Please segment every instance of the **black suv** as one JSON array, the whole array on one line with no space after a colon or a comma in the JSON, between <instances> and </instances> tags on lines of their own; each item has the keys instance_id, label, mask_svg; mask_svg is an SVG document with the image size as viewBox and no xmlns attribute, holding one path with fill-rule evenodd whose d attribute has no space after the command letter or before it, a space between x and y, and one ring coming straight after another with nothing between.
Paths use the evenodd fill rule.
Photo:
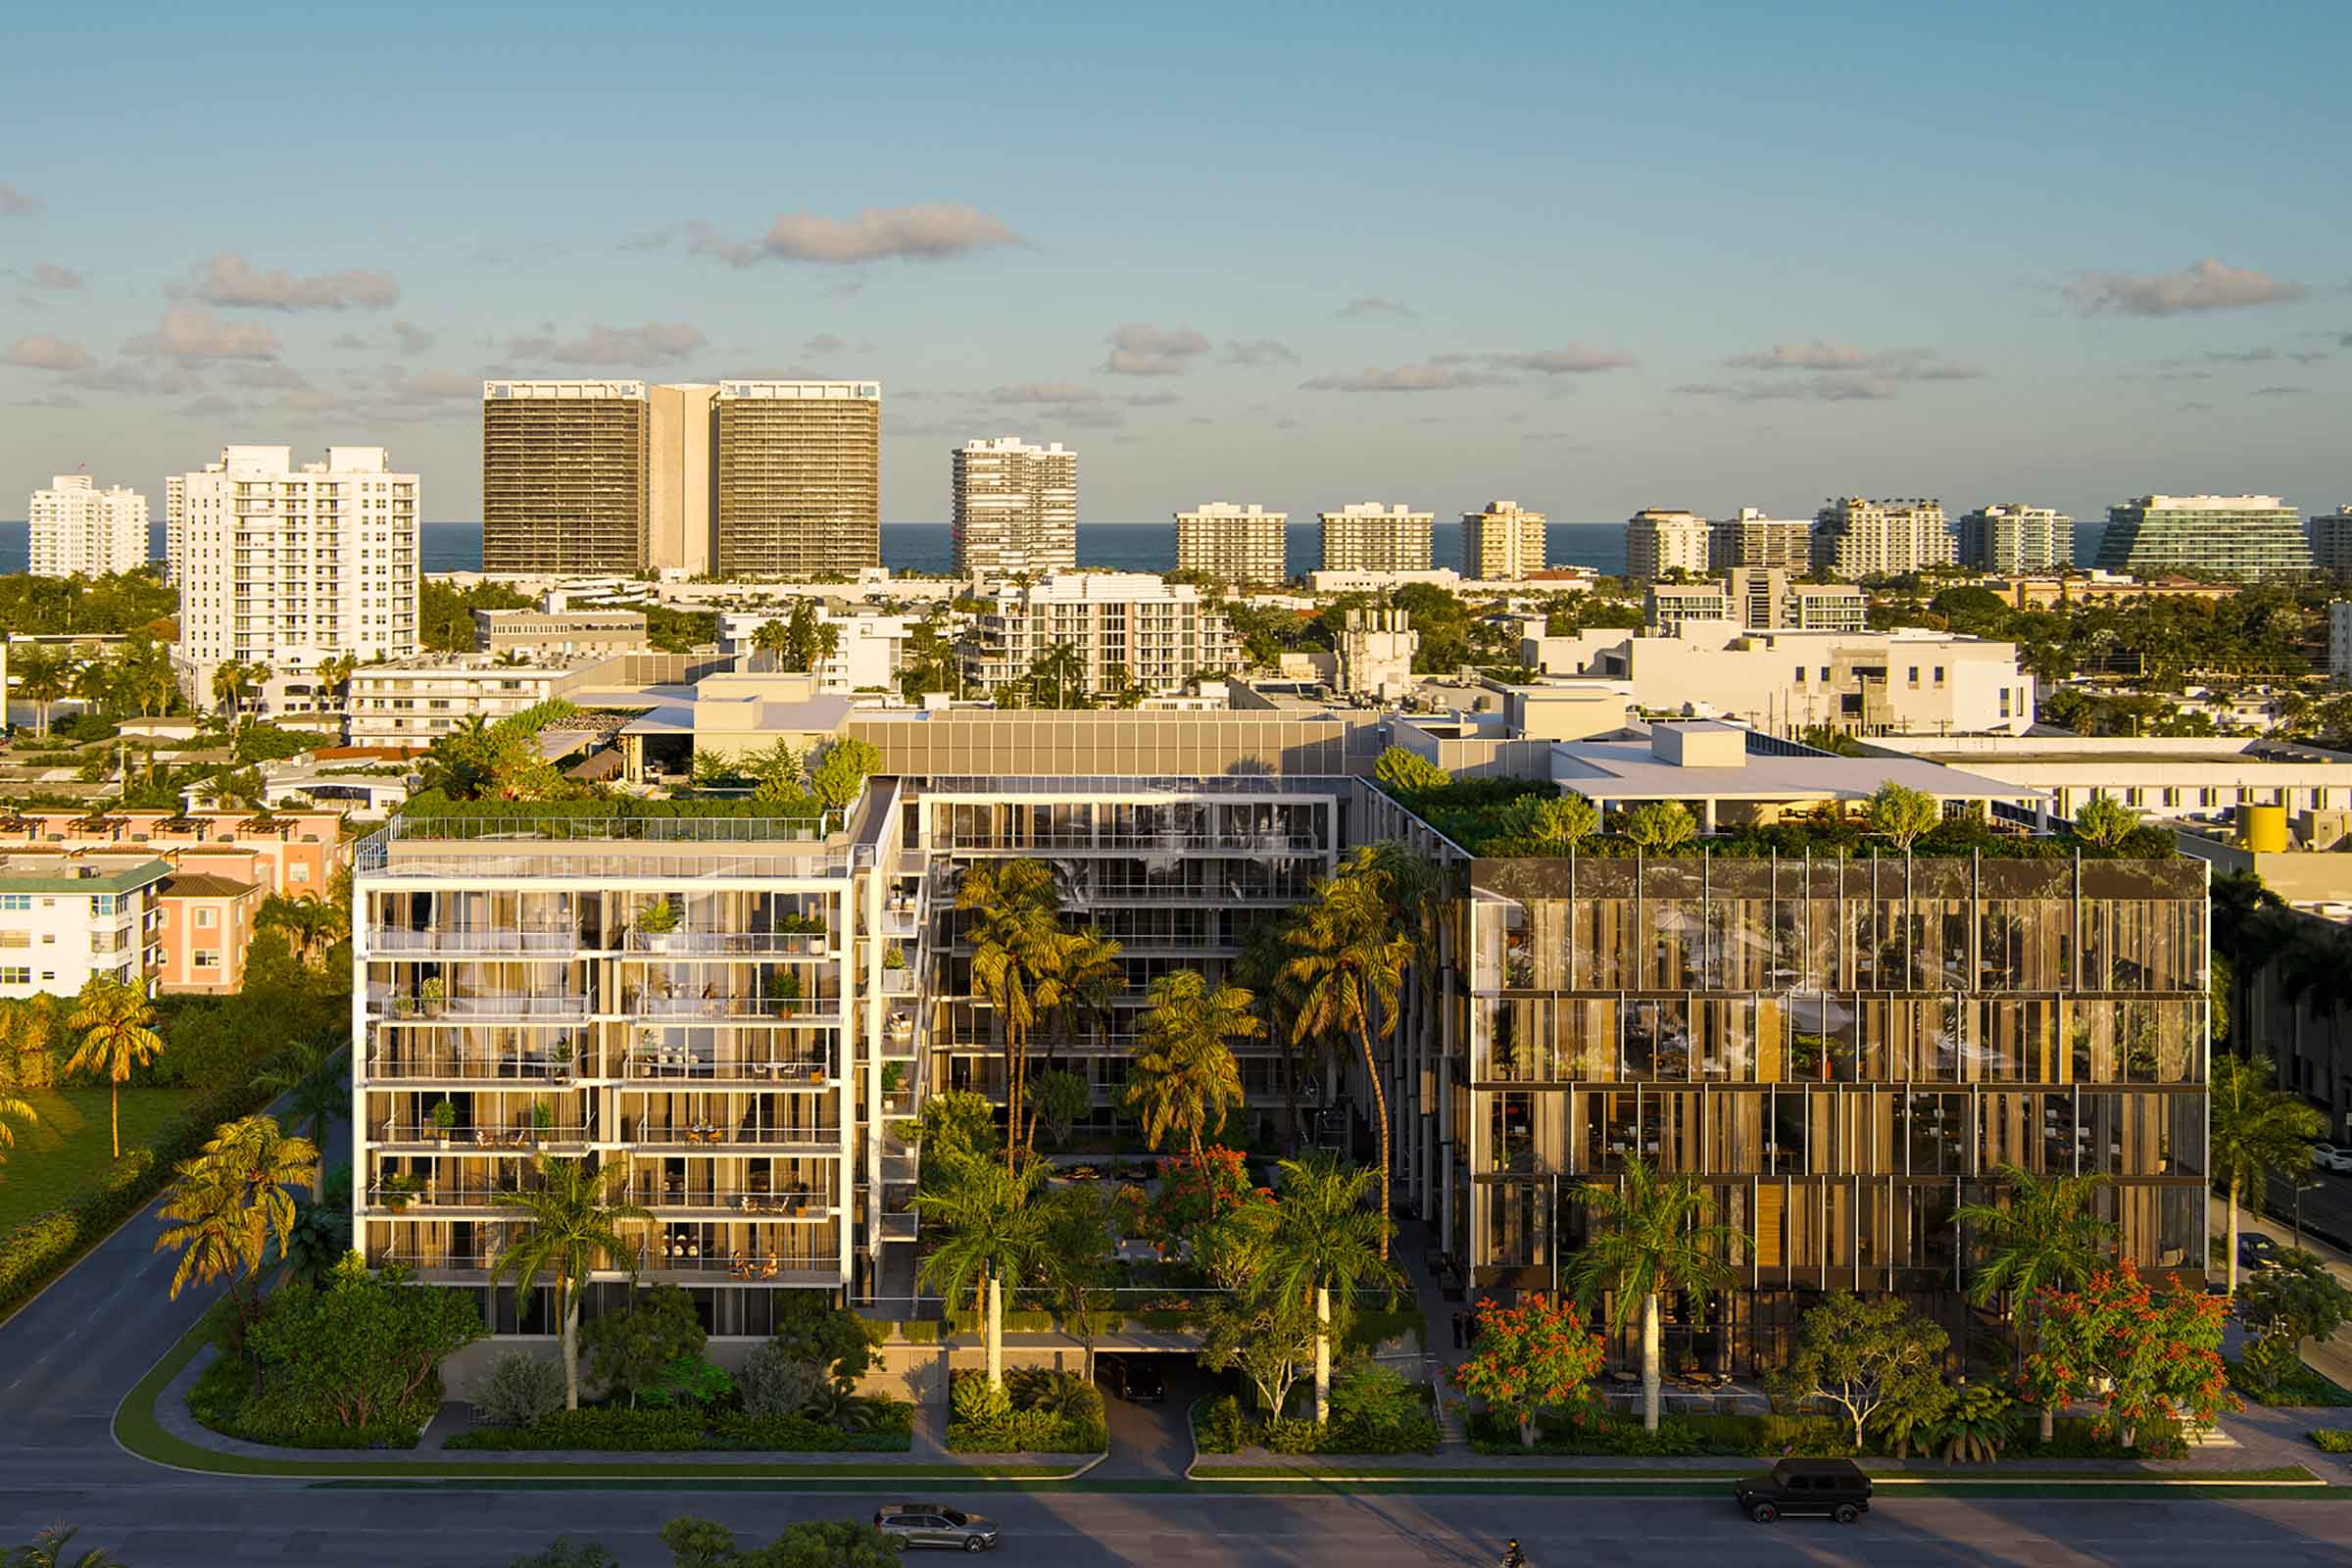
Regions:
<instances>
[{"instance_id":1,"label":"black suv","mask_svg":"<svg viewBox=\"0 0 2352 1568\"><path fill-rule=\"evenodd\" d=\"M1118 1397L1140 1404L1161 1403L1166 1397L1165 1383L1153 1355L1118 1355L1102 1357L1098 1363L1102 1378Z\"/></svg>"},{"instance_id":2,"label":"black suv","mask_svg":"<svg viewBox=\"0 0 2352 1568\"><path fill-rule=\"evenodd\" d=\"M1784 1515L1812 1514L1827 1516L1840 1524L1853 1524L1869 1508L1873 1484L1853 1462L1841 1459L1782 1459L1770 1473L1735 1482L1734 1493L1740 1507L1758 1523L1770 1523Z\"/></svg>"}]
</instances>

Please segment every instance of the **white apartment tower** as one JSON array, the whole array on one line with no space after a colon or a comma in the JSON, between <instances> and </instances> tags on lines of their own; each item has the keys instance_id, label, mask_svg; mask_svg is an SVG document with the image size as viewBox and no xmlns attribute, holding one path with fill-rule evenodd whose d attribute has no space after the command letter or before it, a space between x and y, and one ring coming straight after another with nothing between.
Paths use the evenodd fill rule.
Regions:
<instances>
[{"instance_id":1,"label":"white apartment tower","mask_svg":"<svg viewBox=\"0 0 2352 1568\"><path fill-rule=\"evenodd\" d=\"M32 491L29 502L29 569L32 574L51 577L95 576L133 569L149 561L148 504L144 496L121 486L99 491L87 473L54 475L50 488Z\"/></svg>"},{"instance_id":2,"label":"white apartment tower","mask_svg":"<svg viewBox=\"0 0 2352 1568\"><path fill-rule=\"evenodd\" d=\"M1462 576L1473 580L1495 581L1523 580L1545 567L1545 514L1522 509L1513 501L1494 501L1483 512L1462 514Z\"/></svg>"},{"instance_id":3,"label":"white apartment tower","mask_svg":"<svg viewBox=\"0 0 2352 1568\"><path fill-rule=\"evenodd\" d=\"M1338 511L1320 513L1322 571L1386 572L1429 571L1433 565L1434 513L1415 512L1402 504L1385 508L1377 502L1348 504Z\"/></svg>"},{"instance_id":4,"label":"white apartment tower","mask_svg":"<svg viewBox=\"0 0 2352 1568\"><path fill-rule=\"evenodd\" d=\"M1939 501L1929 499L1869 500L1851 497L1829 500L1815 517L1812 557L1813 566L1849 579L1878 575L1900 574L1958 564L1957 541Z\"/></svg>"},{"instance_id":5,"label":"white apartment tower","mask_svg":"<svg viewBox=\"0 0 2352 1568\"><path fill-rule=\"evenodd\" d=\"M1741 507L1734 517L1714 521L1710 526L1709 570L1718 573L1740 567L1775 569L1802 575L1811 569L1811 518L1776 518L1755 508Z\"/></svg>"},{"instance_id":6,"label":"white apartment tower","mask_svg":"<svg viewBox=\"0 0 2352 1568\"><path fill-rule=\"evenodd\" d=\"M1152 695L1178 693L1193 676L1238 669L1245 658L1224 612L1209 604L1192 584L1173 584L1150 573L1091 571L1053 575L1025 586L1002 586L974 616L970 636L957 647L965 681L989 692L1037 673L1046 655L1064 645L1077 655L1071 678L1083 683L1083 695L1115 691L1123 686Z\"/></svg>"},{"instance_id":7,"label":"white apartment tower","mask_svg":"<svg viewBox=\"0 0 2352 1568\"><path fill-rule=\"evenodd\" d=\"M1008 436L970 442L953 453L953 521L957 574L982 579L1076 568L1076 454L1057 443L1037 447Z\"/></svg>"},{"instance_id":8,"label":"white apartment tower","mask_svg":"<svg viewBox=\"0 0 2352 1568\"><path fill-rule=\"evenodd\" d=\"M1656 580L1677 569L1699 576L1707 572L1711 524L1687 510L1644 509L1628 520L1625 537L1625 580L1642 584Z\"/></svg>"},{"instance_id":9,"label":"white apartment tower","mask_svg":"<svg viewBox=\"0 0 2352 1568\"><path fill-rule=\"evenodd\" d=\"M171 475L166 478L166 580L175 585L179 580L186 486L184 475Z\"/></svg>"},{"instance_id":10,"label":"white apartment tower","mask_svg":"<svg viewBox=\"0 0 2352 1568\"><path fill-rule=\"evenodd\" d=\"M1246 507L1218 501L1176 514L1176 568L1180 571L1197 572L1233 587L1280 585L1286 578L1285 512L1267 512L1257 503Z\"/></svg>"},{"instance_id":11,"label":"white apartment tower","mask_svg":"<svg viewBox=\"0 0 2352 1568\"><path fill-rule=\"evenodd\" d=\"M313 678L319 662L345 654L366 662L409 657L416 652L418 606L418 476L391 471L385 448L329 446L323 461L295 466L289 446L229 446L219 461L184 476L179 634L173 657L187 697L201 708L214 704L213 673L230 660L269 670L258 694L270 712L304 711L326 706Z\"/></svg>"},{"instance_id":12,"label":"white apartment tower","mask_svg":"<svg viewBox=\"0 0 2352 1568\"><path fill-rule=\"evenodd\" d=\"M1971 512L1959 519L1958 552L1960 564L1996 574L2017 575L2067 569L2073 565L2072 517L2053 509L2002 503Z\"/></svg>"}]
</instances>

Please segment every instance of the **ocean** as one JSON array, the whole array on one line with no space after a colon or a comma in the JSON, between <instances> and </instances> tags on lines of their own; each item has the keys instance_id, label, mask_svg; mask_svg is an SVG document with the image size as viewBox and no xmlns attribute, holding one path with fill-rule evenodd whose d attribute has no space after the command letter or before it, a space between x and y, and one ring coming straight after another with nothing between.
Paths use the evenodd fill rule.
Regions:
<instances>
[{"instance_id":1,"label":"ocean","mask_svg":"<svg viewBox=\"0 0 2352 1568\"><path fill-rule=\"evenodd\" d=\"M1080 565L1162 572L1173 566L1173 523L1081 523L1077 533ZM1612 576L1623 569L1624 524L1604 522L1556 522L1546 525L1547 559L1552 565L1582 565ZM893 569L944 572L953 568L953 540L949 523L885 523L882 528L882 561ZM420 560L427 574L479 569L482 533L478 522L428 522L421 525ZM1302 574L1319 566L1319 525L1312 520L1286 525L1286 564L1291 574ZM27 523L0 521L0 574L25 570L28 559ZM1434 525L1435 564L1459 568L1462 525L1442 520ZM2075 523L2076 562L2083 564L2095 559L2103 522ZM151 553L159 560L164 554L164 524L151 526Z\"/></svg>"}]
</instances>

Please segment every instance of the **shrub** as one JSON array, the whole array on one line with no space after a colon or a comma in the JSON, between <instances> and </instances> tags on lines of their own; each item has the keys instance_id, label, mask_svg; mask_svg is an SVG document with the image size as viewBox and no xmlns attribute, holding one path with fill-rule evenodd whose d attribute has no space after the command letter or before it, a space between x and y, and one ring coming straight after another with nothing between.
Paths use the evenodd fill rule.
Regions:
<instances>
[{"instance_id":1,"label":"shrub","mask_svg":"<svg viewBox=\"0 0 2352 1568\"><path fill-rule=\"evenodd\" d=\"M2352 1454L2352 1431L2337 1429L2318 1429L2309 1434L2310 1441L2324 1451L2334 1454Z\"/></svg>"},{"instance_id":2,"label":"shrub","mask_svg":"<svg viewBox=\"0 0 2352 1568\"><path fill-rule=\"evenodd\" d=\"M700 1360L708 1341L691 1298L677 1286L658 1286L642 1292L625 1308L591 1319L581 1329L582 1348L607 1397L625 1396L633 1402L651 1402L667 1385L681 1360Z\"/></svg>"},{"instance_id":3,"label":"shrub","mask_svg":"<svg viewBox=\"0 0 2352 1568\"><path fill-rule=\"evenodd\" d=\"M782 1418L800 1415L807 1407L811 1397L830 1381L824 1369L813 1362L798 1358L788 1346L772 1340L755 1348L737 1380L737 1389L745 1413L756 1418Z\"/></svg>"},{"instance_id":4,"label":"shrub","mask_svg":"<svg viewBox=\"0 0 2352 1568\"><path fill-rule=\"evenodd\" d=\"M1333 1424L1356 1426L1372 1433L1394 1430L1427 1413L1421 1390L1393 1368L1377 1362L1362 1362L1347 1369L1334 1381L1328 1404Z\"/></svg>"},{"instance_id":5,"label":"shrub","mask_svg":"<svg viewBox=\"0 0 2352 1568\"><path fill-rule=\"evenodd\" d=\"M783 1292L786 1300L778 1303L776 1328L771 1342L795 1359L814 1363L828 1375L846 1385L853 1384L868 1370L873 1337L865 1320L850 1309L831 1306L810 1293Z\"/></svg>"},{"instance_id":6,"label":"shrub","mask_svg":"<svg viewBox=\"0 0 2352 1568\"><path fill-rule=\"evenodd\" d=\"M1012 1406L1008 1389L992 1383L984 1376L967 1372L957 1374L952 1379L951 1405L956 1422L978 1423L1000 1420L1011 1412Z\"/></svg>"},{"instance_id":7,"label":"shrub","mask_svg":"<svg viewBox=\"0 0 2352 1568\"><path fill-rule=\"evenodd\" d=\"M638 1392L641 1404L656 1408L689 1408L708 1411L729 1400L736 1391L733 1377L699 1353L674 1356L656 1380Z\"/></svg>"},{"instance_id":8,"label":"shrub","mask_svg":"<svg viewBox=\"0 0 2352 1568\"><path fill-rule=\"evenodd\" d=\"M1205 1453L1235 1453L1244 1446L1247 1430L1238 1399L1233 1395L1223 1395L1210 1399L1197 1409L1195 1423L1198 1448Z\"/></svg>"},{"instance_id":9,"label":"shrub","mask_svg":"<svg viewBox=\"0 0 2352 1568\"><path fill-rule=\"evenodd\" d=\"M506 1351L493 1360L475 1385L471 1399L481 1420L502 1427L529 1427L564 1407L566 1390L562 1364L517 1349Z\"/></svg>"},{"instance_id":10,"label":"shrub","mask_svg":"<svg viewBox=\"0 0 2352 1568\"><path fill-rule=\"evenodd\" d=\"M655 1409L609 1406L557 1411L529 1428L485 1429L449 1438L444 1447L499 1451L798 1451L802 1452L905 1451L910 1446L913 1407L902 1401L874 1400L880 1411L870 1431L851 1434L803 1417L763 1418L733 1411L709 1416L691 1409Z\"/></svg>"},{"instance_id":11,"label":"shrub","mask_svg":"<svg viewBox=\"0 0 2352 1568\"><path fill-rule=\"evenodd\" d=\"M1043 1410L1058 1416L1101 1419L1105 1412L1101 1388L1069 1371L1039 1367L1014 1368L1005 1374L1005 1390L1013 1408L1021 1410Z\"/></svg>"},{"instance_id":12,"label":"shrub","mask_svg":"<svg viewBox=\"0 0 2352 1568\"><path fill-rule=\"evenodd\" d=\"M1264 1422L1257 1435L1260 1446L1275 1454L1310 1454L1316 1452L1322 1433L1312 1420L1273 1417Z\"/></svg>"},{"instance_id":13,"label":"shrub","mask_svg":"<svg viewBox=\"0 0 2352 1568\"><path fill-rule=\"evenodd\" d=\"M187 1396L188 1412L202 1424L228 1437L259 1444L294 1448L413 1448L419 1439L420 1424L390 1423L357 1426L308 1424L249 1405L252 1390L251 1369L238 1357L221 1355L207 1367Z\"/></svg>"},{"instance_id":14,"label":"shrub","mask_svg":"<svg viewBox=\"0 0 2352 1568\"><path fill-rule=\"evenodd\" d=\"M436 1413L441 1397L440 1361L486 1332L472 1293L396 1283L369 1275L355 1256L340 1264L324 1288L293 1283L270 1295L247 1337L246 1349L259 1369L262 1392L249 1413L254 1421L291 1429L402 1427L419 1431Z\"/></svg>"}]
</instances>

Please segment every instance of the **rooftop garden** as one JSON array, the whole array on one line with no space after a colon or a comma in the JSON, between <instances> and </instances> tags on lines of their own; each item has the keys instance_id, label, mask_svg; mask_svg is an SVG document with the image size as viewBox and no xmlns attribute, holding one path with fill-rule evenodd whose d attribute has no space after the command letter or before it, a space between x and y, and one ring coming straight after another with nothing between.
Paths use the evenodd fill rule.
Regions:
<instances>
[{"instance_id":1,"label":"rooftop garden","mask_svg":"<svg viewBox=\"0 0 2352 1568\"><path fill-rule=\"evenodd\" d=\"M1702 835L1697 814L1681 801L1646 802L1600 813L1590 799L1540 779L1456 779L1413 753L1392 747L1376 763L1376 785L1406 809L1474 857L1489 858L1696 857L1817 858L1910 855L1923 858L2086 858L2170 859L2177 853L2171 831L2144 824L2119 802L2097 801L2085 805L2069 830L2038 836L1992 825L1977 814L1946 815L1937 800L1890 781L1866 802L1825 805L1803 817L1768 825L1735 825Z\"/></svg>"}]
</instances>

